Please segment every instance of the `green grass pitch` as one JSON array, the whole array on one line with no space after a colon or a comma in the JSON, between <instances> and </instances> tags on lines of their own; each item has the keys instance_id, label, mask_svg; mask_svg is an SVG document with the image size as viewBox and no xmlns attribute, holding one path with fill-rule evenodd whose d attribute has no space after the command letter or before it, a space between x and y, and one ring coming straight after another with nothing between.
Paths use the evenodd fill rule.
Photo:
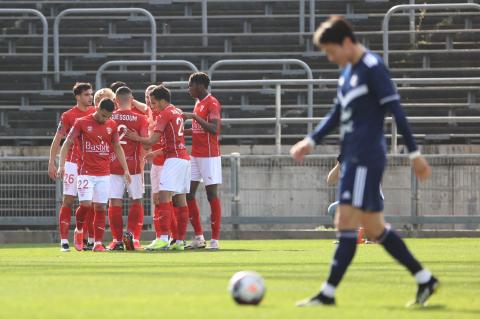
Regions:
<instances>
[{"instance_id":1,"label":"green grass pitch","mask_svg":"<svg viewBox=\"0 0 480 319\"><path fill-rule=\"evenodd\" d=\"M353 263L337 293L337 308L295 308L294 302L315 293L326 276L334 247L332 240L299 240L223 241L221 251L201 251L154 253L138 252L124 253L60 252L57 245L5 245L0 248L0 318L60 318L64 319L149 318L233 319L238 318L354 318L358 319L431 318L480 318L480 239L407 239L408 245L425 265L437 275L443 284L438 294L433 296L428 307L420 309L405 309L404 305L414 296L416 285L407 272L387 255L379 245L363 245L359 247ZM260 306L236 306L226 291L230 276L240 270L255 270L265 278L267 289L266 296Z\"/></svg>"}]
</instances>

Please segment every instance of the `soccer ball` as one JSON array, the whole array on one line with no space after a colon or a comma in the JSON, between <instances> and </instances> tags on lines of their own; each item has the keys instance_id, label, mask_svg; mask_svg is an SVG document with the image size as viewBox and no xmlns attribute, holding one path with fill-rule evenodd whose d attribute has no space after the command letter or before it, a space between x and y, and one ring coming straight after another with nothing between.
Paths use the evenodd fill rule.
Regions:
<instances>
[{"instance_id":1,"label":"soccer ball","mask_svg":"<svg viewBox=\"0 0 480 319\"><path fill-rule=\"evenodd\" d=\"M241 271L234 274L230 280L229 287L229 291L236 303L243 305L258 305L264 297L265 291L265 287L263 279L258 273L251 271Z\"/></svg>"}]
</instances>

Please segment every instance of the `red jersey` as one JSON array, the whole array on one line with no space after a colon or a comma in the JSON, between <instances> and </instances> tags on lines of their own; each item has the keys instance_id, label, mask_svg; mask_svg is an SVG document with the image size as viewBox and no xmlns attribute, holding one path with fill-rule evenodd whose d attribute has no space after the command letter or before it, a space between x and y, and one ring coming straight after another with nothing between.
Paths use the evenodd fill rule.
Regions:
<instances>
[{"instance_id":1,"label":"red jersey","mask_svg":"<svg viewBox=\"0 0 480 319\"><path fill-rule=\"evenodd\" d=\"M62 114L59 124L57 128L57 132L61 134L62 136L66 136L70 131L74 124L77 119L91 114L95 112L94 107L90 107L85 111L80 110L79 106L74 106L69 110ZM77 141L74 142L67 154L66 161L70 162L77 163L78 159L79 152L78 145Z\"/></svg>"},{"instance_id":2,"label":"red jersey","mask_svg":"<svg viewBox=\"0 0 480 319\"><path fill-rule=\"evenodd\" d=\"M161 150L165 153L165 143L164 139L163 134L160 136L160 140L157 143L152 146L152 151ZM163 166L165 161L165 154L162 154L155 156L152 161L154 165L161 166ZM160 111L153 111L152 113L154 120L160 113Z\"/></svg>"},{"instance_id":3,"label":"red jersey","mask_svg":"<svg viewBox=\"0 0 480 319\"><path fill-rule=\"evenodd\" d=\"M110 152L113 151L113 144L119 141L119 137L116 123L110 119L102 124L98 123L92 114L77 120L69 133L68 138L79 141L79 175L102 176L110 175Z\"/></svg>"},{"instance_id":4,"label":"red jersey","mask_svg":"<svg viewBox=\"0 0 480 319\"><path fill-rule=\"evenodd\" d=\"M217 157L221 155L220 152L219 137L221 122L221 106L217 99L210 94L202 100L196 102L194 109L195 114L203 119L207 122L211 122L213 120L218 120L218 127L216 135L206 132L199 123L195 120L192 121L192 156L199 157Z\"/></svg>"},{"instance_id":5,"label":"red jersey","mask_svg":"<svg viewBox=\"0 0 480 319\"><path fill-rule=\"evenodd\" d=\"M166 159L171 158L177 158L189 160L190 158L185 146L184 135L184 121L182 112L171 104L162 110L156 119L155 132L162 133L165 143L164 151Z\"/></svg>"},{"instance_id":6,"label":"red jersey","mask_svg":"<svg viewBox=\"0 0 480 319\"><path fill-rule=\"evenodd\" d=\"M143 171L141 165L142 159L141 157L143 145L139 142L135 142L124 137L128 129L137 131L142 138L148 136L148 123L146 117L130 110L115 110L111 118L117 125L117 132L119 136L120 143L124 151L130 174L139 174ZM123 175L124 171L115 153L112 152L111 156L110 173L118 175Z\"/></svg>"}]
</instances>

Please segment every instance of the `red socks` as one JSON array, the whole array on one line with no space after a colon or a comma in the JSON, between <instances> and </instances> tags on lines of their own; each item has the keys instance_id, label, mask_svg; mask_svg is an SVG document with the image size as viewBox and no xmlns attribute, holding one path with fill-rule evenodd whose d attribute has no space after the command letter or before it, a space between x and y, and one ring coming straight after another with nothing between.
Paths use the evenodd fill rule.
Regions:
<instances>
[{"instance_id":1,"label":"red socks","mask_svg":"<svg viewBox=\"0 0 480 319\"><path fill-rule=\"evenodd\" d=\"M84 206L80 205L77 209L75 213L76 221L76 226L77 230L81 231L83 230L83 226L86 220L86 217L90 209L93 209L89 206Z\"/></svg>"},{"instance_id":2,"label":"red socks","mask_svg":"<svg viewBox=\"0 0 480 319\"><path fill-rule=\"evenodd\" d=\"M134 239L139 240L141 235L143 225L144 213L144 208L142 204L136 203L130 206L129 214L128 215L128 219L127 230L133 234L134 238Z\"/></svg>"},{"instance_id":3,"label":"red socks","mask_svg":"<svg viewBox=\"0 0 480 319\"><path fill-rule=\"evenodd\" d=\"M201 225L199 208L195 199L191 200L187 200L188 207L189 211L189 219L194 229L195 235L198 236L203 235L203 230Z\"/></svg>"},{"instance_id":4,"label":"red socks","mask_svg":"<svg viewBox=\"0 0 480 319\"><path fill-rule=\"evenodd\" d=\"M178 238L178 227L177 218L179 209L178 207L174 207L173 204L172 205L174 212L172 215L170 229L171 234L171 238L176 239Z\"/></svg>"},{"instance_id":5,"label":"red socks","mask_svg":"<svg viewBox=\"0 0 480 319\"><path fill-rule=\"evenodd\" d=\"M187 230L189 215L189 210L188 206L183 206L185 207L176 207L177 211L177 215L178 237L174 238L180 240L185 240Z\"/></svg>"},{"instance_id":6,"label":"red socks","mask_svg":"<svg viewBox=\"0 0 480 319\"><path fill-rule=\"evenodd\" d=\"M84 238L91 237L89 238L93 238L94 236L94 224L93 226L94 220L94 210L92 206L91 208L86 215L85 224L86 222L86 227L88 234L85 234L85 231L84 234Z\"/></svg>"},{"instance_id":7,"label":"red socks","mask_svg":"<svg viewBox=\"0 0 480 319\"><path fill-rule=\"evenodd\" d=\"M94 234L95 242L102 242L104 237L105 230L106 224L106 212L103 208L99 210L95 210L94 223ZM120 212L120 216L121 218L121 214Z\"/></svg>"},{"instance_id":8,"label":"red socks","mask_svg":"<svg viewBox=\"0 0 480 319\"><path fill-rule=\"evenodd\" d=\"M110 206L108 212L110 225L110 229L112 234L112 238L118 240L116 241L120 241L122 240L123 230L122 209L122 207L118 206ZM97 212L95 212L95 218L97 218ZM95 224L95 231L97 228L97 224Z\"/></svg>"},{"instance_id":9,"label":"red socks","mask_svg":"<svg viewBox=\"0 0 480 319\"><path fill-rule=\"evenodd\" d=\"M221 217L221 206L220 199L216 198L210 201L211 213L211 221L212 237L210 237L214 240L218 240L220 239Z\"/></svg>"},{"instance_id":10,"label":"red socks","mask_svg":"<svg viewBox=\"0 0 480 319\"><path fill-rule=\"evenodd\" d=\"M64 240L68 240L69 236L69 232L71 221L71 219L72 209L68 207L62 206L59 213L59 227L60 239Z\"/></svg>"},{"instance_id":11,"label":"red socks","mask_svg":"<svg viewBox=\"0 0 480 319\"><path fill-rule=\"evenodd\" d=\"M173 210L171 205L169 201L168 203L161 203L158 205L156 205L155 213L154 218L154 225L156 233L156 237L158 238L162 235L168 235L169 233L171 222L172 210Z\"/></svg>"}]
</instances>

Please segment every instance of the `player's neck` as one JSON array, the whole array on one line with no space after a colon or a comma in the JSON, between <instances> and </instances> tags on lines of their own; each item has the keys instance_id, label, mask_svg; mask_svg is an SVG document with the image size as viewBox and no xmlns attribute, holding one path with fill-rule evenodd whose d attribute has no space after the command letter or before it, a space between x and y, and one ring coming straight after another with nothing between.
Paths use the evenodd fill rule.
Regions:
<instances>
[{"instance_id":1,"label":"player's neck","mask_svg":"<svg viewBox=\"0 0 480 319\"><path fill-rule=\"evenodd\" d=\"M131 106L127 106L129 105L122 107L121 106L117 109L120 111L128 111L132 109Z\"/></svg>"},{"instance_id":2,"label":"player's neck","mask_svg":"<svg viewBox=\"0 0 480 319\"><path fill-rule=\"evenodd\" d=\"M364 46L360 44L355 44L353 48L352 57L350 61L350 62L352 65L356 65L362 58L366 50Z\"/></svg>"},{"instance_id":3,"label":"player's neck","mask_svg":"<svg viewBox=\"0 0 480 319\"><path fill-rule=\"evenodd\" d=\"M77 108L84 112L88 110L89 106L86 106L82 104L78 103L76 104Z\"/></svg>"},{"instance_id":4,"label":"player's neck","mask_svg":"<svg viewBox=\"0 0 480 319\"><path fill-rule=\"evenodd\" d=\"M199 96L199 101L201 101L206 98L209 94L209 92L207 91L202 92Z\"/></svg>"}]
</instances>

